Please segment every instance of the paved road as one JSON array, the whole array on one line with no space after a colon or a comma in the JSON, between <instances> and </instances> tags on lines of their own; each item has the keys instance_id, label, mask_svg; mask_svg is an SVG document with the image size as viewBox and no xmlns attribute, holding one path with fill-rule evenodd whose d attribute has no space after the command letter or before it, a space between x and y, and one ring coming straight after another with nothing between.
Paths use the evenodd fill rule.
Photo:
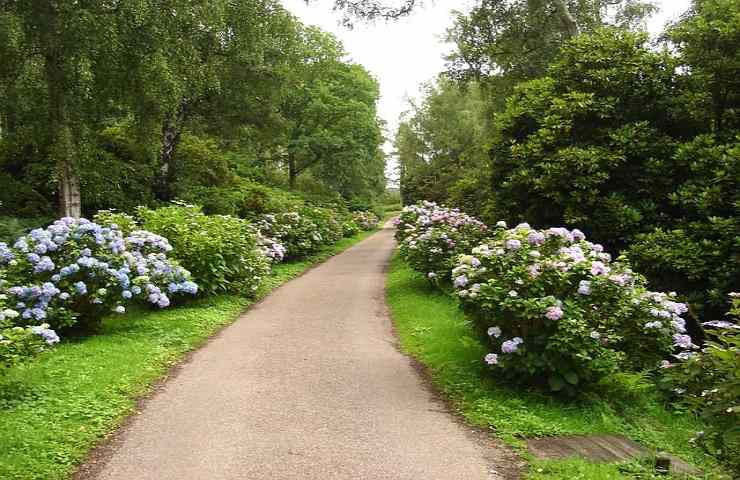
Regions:
<instances>
[{"instance_id":1,"label":"paved road","mask_svg":"<svg viewBox=\"0 0 740 480\"><path fill-rule=\"evenodd\" d=\"M299 278L283 286L194 354L191 360L148 401L142 411L128 426L79 473L78 478L109 480L245 480L328 480L332 479L455 480L502 479L493 469L492 446L456 421L426 387L409 360L398 352L384 302L384 273L394 245L391 229L384 230Z\"/></svg>"}]
</instances>

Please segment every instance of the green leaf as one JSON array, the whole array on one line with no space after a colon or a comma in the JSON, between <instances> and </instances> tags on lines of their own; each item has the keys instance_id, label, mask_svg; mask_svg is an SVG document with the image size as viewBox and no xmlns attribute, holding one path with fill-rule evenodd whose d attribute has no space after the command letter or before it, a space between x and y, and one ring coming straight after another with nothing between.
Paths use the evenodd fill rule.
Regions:
<instances>
[{"instance_id":1,"label":"green leaf","mask_svg":"<svg viewBox=\"0 0 740 480\"><path fill-rule=\"evenodd\" d=\"M549 378L548 382L551 389L551 390L555 391L559 391L563 389L565 385L565 381L564 380L560 375L554 374Z\"/></svg>"},{"instance_id":2,"label":"green leaf","mask_svg":"<svg viewBox=\"0 0 740 480\"><path fill-rule=\"evenodd\" d=\"M569 371L564 374L565 381L566 380L569 384L574 385L578 384L579 380L579 379L578 375L574 372L573 371Z\"/></svg>"}]
</instances>

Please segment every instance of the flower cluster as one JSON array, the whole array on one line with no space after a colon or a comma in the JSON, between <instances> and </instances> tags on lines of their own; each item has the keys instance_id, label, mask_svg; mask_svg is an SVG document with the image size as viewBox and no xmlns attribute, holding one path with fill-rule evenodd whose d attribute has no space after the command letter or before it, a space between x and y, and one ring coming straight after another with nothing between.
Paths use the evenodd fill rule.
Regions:
<instances>
[{"instance_id":1,"label":"flower cluster","mask_svg":"<svg viewBox=\"0 0 740 480\"><path fill-rule=\"evenodd\" d=\"M643 278L621 262L613 261L600 245L589 242L581 231L559 227L537 230L524 223L510 229L500 221L486 241L459 256L451 273L454 289L464 308L488 334L496 357L487 357L487 362L513 380L531 383L547 381L552 390L572 390L597 381L605 375L619 368L653 368L676 347L694 348L682 316L688 311L686 305L675 300L674 295L648 291Z\"/></svg>"},{"instance_id":2,"label":"flower cluster","mask_svg":"<svg viewBox=\"0 0 740 480\"><path fill-rule=\"evenodd\" d=\"M49 328L48 324L37 325L30 327L23 327L15 325L15 321L21 316L17 310L8 307L8 296L0 293L0 375L11 366L21 363L59 342L59 337L55 331Z\"/></svg>"},{"instance_id":3,"label":"flower cluster","mask_svg":"<svg viewBox=\"0 0 740 480\"><path fill-rule=\"evenodd\" d=\"M264 215L254 224L263 236L274 239L285 247L285 257L290 258L296 258L309 255L316 252L324 245L328 243L321 231L318 224L304 214L295 211L283 213Z\"/></svg>"},{"instance_id":4,"label":"flower cluster","mask_svg":"<svg viewBox=\"0 0 740 480\"><path fill-rule=\"evenodd\" d=\"M407 206L400 215L397 236L401 239L400 250L402 256L413 268L422 273L434 282L442 282L450 280L450 272L458 255L467 251L486 237L488 230L484 224L476 219L458 211L442 207L430 202L423 202L417 205Z\"/></svg>"},{"instance_id":5,"label":"flower cluster","mask_svg":"<svg viewBox=\"0 0 740 480\"><path fill-rule=\"evenodd\" d=\"M418 235L420 230L424 231L431 227L445 226L460 230L468 230L484 232L487 230L487 226L477 219L457 210L438 205L435 202L423 201L413 205L406 206L394 223L397 228L396 233L396 239L402 241L411 235Z\"/></svg>"},{"instance_id":6,"label":"flower cluster","mask_svg":"<svg viewBox=\"0 0 740 480\"><path fill-rule=\"evenodd\" d=\"M145 231L136 231L126 238L117 227L103 226L85 219L61 218L45 229L36 229L18 239L12 247L0 243L0 250L6 252L0 264L6 271L7 280L2 288L13 306L20 314L17 324L30 325L43 321L50 323L56 328L68 327L76 323L94 323L110 312L123 313L128 302L137 297L163 308L170 304L170 296L179 293L196 294L198 286L190 280L190 273L168 259L167 254L172 248L164 238Z\"/></svg>"},{"instance_id":7,"label":"flower cluster","mask_svg":"<svg viewBox=\"0 0 740 480\"><path fill-rule=\"evenodd\" d=\"M286 249L283 244L272 238L268 237L257 231L256 234L257 244L265 257L269 259L273 263L279 263L284 260L286 253Z\"/></svg>"},{"instance_id":8,"label":"flower cluster","mask_svg":"<svg viewBox=\"0 0 740 480\"><path fill-rule=\"evenodd\" d=\"M377 228L380 220L377 215L370 211L357 211L352 213L352 219L354 223L358 225L361 230L368 231L372 230Z\"/></svg>"}]
</instances>

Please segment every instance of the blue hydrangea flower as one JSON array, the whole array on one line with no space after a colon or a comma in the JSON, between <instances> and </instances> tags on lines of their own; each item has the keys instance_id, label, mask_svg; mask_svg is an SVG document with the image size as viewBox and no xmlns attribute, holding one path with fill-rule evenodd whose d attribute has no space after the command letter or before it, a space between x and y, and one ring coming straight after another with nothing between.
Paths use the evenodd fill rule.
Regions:
<instances>
[{"instance_id":1,"label":"blue hydrangea flower","mask_svg":"<svg viewBox=\"0 0 740 480\"><path fill-rule=\"evenodd\" d=\"M76 290L79 295L85 295L87 292L87 287L84 282L79 281L74 284L74 286Z\"/></svg>"}]
</instances>

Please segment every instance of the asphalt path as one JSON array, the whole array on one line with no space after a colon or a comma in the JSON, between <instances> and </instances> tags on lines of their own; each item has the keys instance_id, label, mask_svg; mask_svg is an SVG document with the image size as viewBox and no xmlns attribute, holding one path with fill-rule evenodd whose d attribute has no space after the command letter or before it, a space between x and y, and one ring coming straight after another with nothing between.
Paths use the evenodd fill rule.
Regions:
<instances>
[{"instance_id":1,"label":"asphalt path","mask_svg":"<svg viewBox=\"0 0 740 480\"><path fill-rule=\"evenodd\" d=\"M406 480L492 480L506 477L495 469L497 449L482 435L461 424L436 397L411 361L398 350L383 296L386 270L395 245L392 229L387 228L278 289L196 352L144 405L141 410L104 446L97 450L76 476L80 479L123 480L156 480L219 479L280 480L381 479Z\"/></svg>"}]
</instances>

